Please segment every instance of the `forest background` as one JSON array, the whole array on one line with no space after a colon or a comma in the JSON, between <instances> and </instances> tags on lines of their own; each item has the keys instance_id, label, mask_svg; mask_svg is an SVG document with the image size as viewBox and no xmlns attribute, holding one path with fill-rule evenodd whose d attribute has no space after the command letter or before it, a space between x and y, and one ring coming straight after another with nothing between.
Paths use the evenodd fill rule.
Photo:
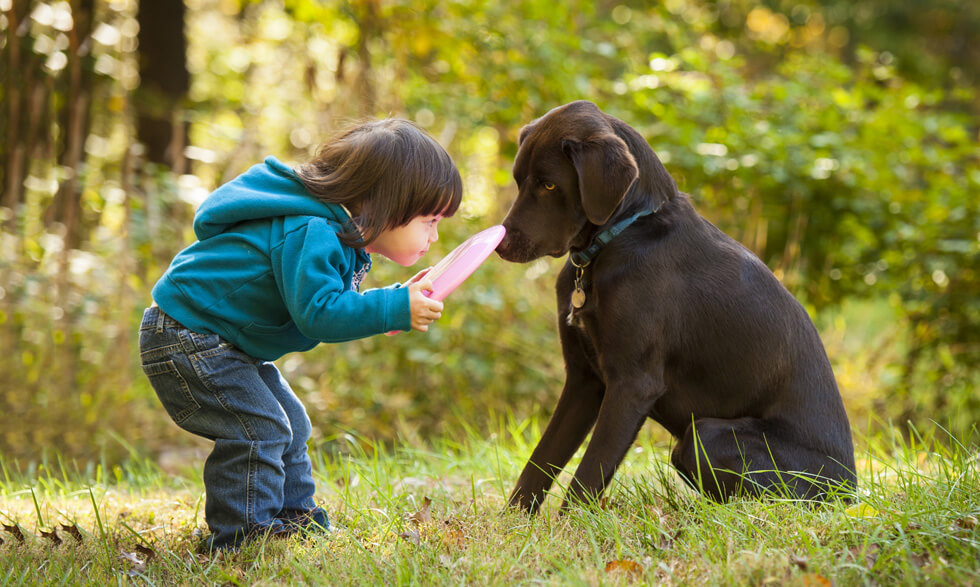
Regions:
<instances>
[{"instance_id":1,"label":"forest background","mask_svg":"<svg viewBox=\"0 0 980 587\"><path fill-rule=\"evenodd\" d=\"M943 427L965 435L980 417L980 148L980 4L971 0L568 1L396 0L0 0L0 455L15 469L57 455L85 462L118 462L134 452L165 461L203 448L167 419L139 368L136 329L152 285L177 251L191 242L193 208L213 189L269 155L301 163L334 131L361 117L406 116L427 129L454 155L465 181L462 212L445 222L428 261L434 262L468 235L501 220L516 190L510 175L519 127L564 102L586 98L640 130L702 214L755 251L808 309L822 332L858 437L893 424ZM541 418L549 413L563 381L552 286L561 259L514 266L493 257L448 301L443 319L428 333L378 337L285 357L277 363L309 408L319 448L338 451L347 433L381 441L433 437L465 426L491 434L497 418ZM366 287L402 281L415 271L378 261Z\"/></svg>"}]
</instances>

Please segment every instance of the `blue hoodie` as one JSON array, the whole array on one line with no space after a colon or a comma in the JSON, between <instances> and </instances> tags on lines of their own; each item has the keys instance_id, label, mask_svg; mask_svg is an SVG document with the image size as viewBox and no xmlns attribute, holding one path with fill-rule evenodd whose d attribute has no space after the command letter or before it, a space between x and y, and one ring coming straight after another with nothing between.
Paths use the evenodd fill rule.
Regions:
<instances>
[{"instance_id":1,"label":"blue hoodie","mask_svg":"<svg viewBox=\"0 0 980 587\"><path fill-rule=\"evenodd\" d=\"M289 352L309 350L320 342L342 342L395 330L410 330L411 322L408 288L397 286L358 292L359 283L371 266L371 258L365 251L346 246L337 237L350 220L343 206L323 202L310 194L292 169L270 156L263 162L211 193L201 205L193 219L197 241L179 253L152 290L153 298L164 312L193 331L216 334L257 359L273 360Z\"/></svg>"}]
</instances>

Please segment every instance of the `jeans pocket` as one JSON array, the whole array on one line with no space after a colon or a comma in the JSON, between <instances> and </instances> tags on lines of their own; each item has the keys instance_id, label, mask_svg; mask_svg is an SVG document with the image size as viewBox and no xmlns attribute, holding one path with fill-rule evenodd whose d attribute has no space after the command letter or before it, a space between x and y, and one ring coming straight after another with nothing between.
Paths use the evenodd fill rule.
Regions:
<instances>
[{"instance_id":1,"label":"jeans pocket","mask_svg":"<svg viewBox=\"0 0 980 587\"><path fill-rule=\"evenodd\" d=\"M201 406L191 393L189 385L172 360L143 364L143 370L146 375L164 407L178 425L199 410Z\"/></svg>"}]
</instances>

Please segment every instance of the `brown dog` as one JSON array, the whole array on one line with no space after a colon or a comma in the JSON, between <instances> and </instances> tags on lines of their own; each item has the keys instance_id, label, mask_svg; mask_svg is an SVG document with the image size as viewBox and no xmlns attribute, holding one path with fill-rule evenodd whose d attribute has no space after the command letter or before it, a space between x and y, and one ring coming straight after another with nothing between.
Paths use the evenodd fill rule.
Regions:
<instances>
[{"instance_id":1,"label":"brown dog","mask_svg":"<svg viewBox=\"0 0 980 587\"><path fill-rule=\"evenodd\" d=\"M604 490L647 417L657 421L679 440L670 459L687 483L720 501L741 494L774 494L807 499L824 499L832 491L856 486L853 448L848 421L827 355L808 314L755 255L698 215L644 139L634 129L588 102L578 101L557 108L522 129L513 173L520 191L504 222L507 232L496 252L507 261L524 262L546 255L571 254L556 282L559 328L566 373L565 386L548 426L518 481L509 503L535 513L553 481L594 426L593 436L573 478L566 501L594 501Z\"/></svg>"}]
</instances>

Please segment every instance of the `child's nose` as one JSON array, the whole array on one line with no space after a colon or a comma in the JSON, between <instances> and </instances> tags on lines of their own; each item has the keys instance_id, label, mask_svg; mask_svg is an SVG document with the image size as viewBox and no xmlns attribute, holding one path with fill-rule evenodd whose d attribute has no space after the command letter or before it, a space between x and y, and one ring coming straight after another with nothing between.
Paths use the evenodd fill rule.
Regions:
<instances>
[{"instance_id":1,"label":"child's nose","mask_svg":"<svg viewBox=\"0 0 980 587\"><path fill-rule=\"evenodd\" d=\"M429 240L430 244L432 242L436 242L438 239L438 231L437 227L433 226L430 232Z\"/></svg>"}]
</instances>

